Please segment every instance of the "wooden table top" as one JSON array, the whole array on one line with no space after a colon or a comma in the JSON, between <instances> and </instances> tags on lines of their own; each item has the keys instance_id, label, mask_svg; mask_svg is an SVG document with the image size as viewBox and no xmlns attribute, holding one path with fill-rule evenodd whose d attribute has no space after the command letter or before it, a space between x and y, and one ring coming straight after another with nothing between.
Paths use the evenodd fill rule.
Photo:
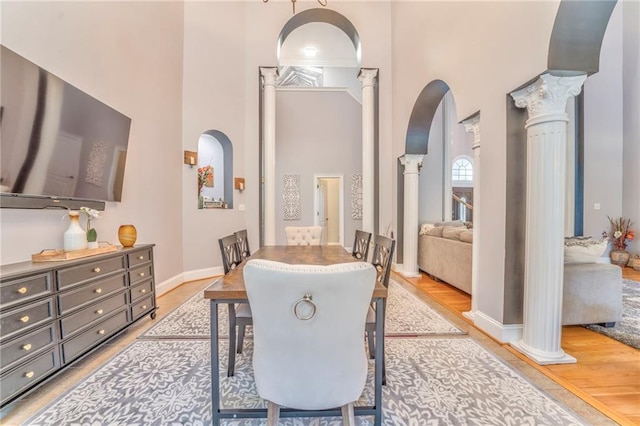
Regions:
<instances>
[{"instance_id":1,"label":"wooden table top","mask_svg":"<svg viewBox=\"0 0 640 426\"><path fill-rule=\"evenodd\" d=\"M292 264L304 264L327 265L359 261L341 246L332 245L330 246L266 246L261 248L252 255L249 259L261 259L277 261ZM228 299L247 300L247 296L242 272L246 262L243 262L239 267L213 282L204 292L204 299ZM373 298L387 298L387 289L382 283L376 283L373 294Z\"/></svg>"}]
</instances>

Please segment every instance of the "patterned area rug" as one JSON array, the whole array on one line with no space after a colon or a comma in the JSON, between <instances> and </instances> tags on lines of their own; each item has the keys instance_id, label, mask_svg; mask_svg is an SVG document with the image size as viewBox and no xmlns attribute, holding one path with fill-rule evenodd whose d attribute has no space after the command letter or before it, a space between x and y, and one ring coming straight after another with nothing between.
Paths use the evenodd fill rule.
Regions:
<instances>
[{"instance_id":1,"label":"patterned area rug","mask_svg":"<svg viewBox=\"0 0 640 426\"><path fill-rule=\"evenodd\" d=\"M584 425L582 420L468 337L457 338L390 338L387 344L387 385L383 389L383 426L428 425ZM181 424L199 425L211 423L209 342L201 340L166 340L137 340L89 377L51 403L28 421L29 425L83 424L88 425L154 425ZM264 408L264 401L257 396L251 369L252 342L248 340L246 349L237 360L235 378L226 378L224 361L220 366L223 407ZM339 418L281 419L280 425L338 426L342 424ZM266 424L266 419L232 419L220 423L227 426L256 426ZM372 367L370 369L369 383L358 404L370 404L372 400ZM373 417L356 417L356 425L372 425ZM220 344L221 360L226 359L226 340Z\"/></svg>"},{"instance_id":2,"label":"patterned area rug","mask_svg":"<svg viewBox=\"0 0 640 426\"><path fill-rule=\"evenodd\" d=\"M465 334L465 332L456 327L444 318L424 302L405 289L400 284L390 281L385 328L385 334L389 336L447 334ZM139 338L188 338L205 339L210 337L210 304L209 300L204 299L202 293L199 293L177 308L151 328L139 336ZM219 336L228 336L228 307L221 304L218 308L219 316ZM246 330L249 337L252 333L251 326Z\"/></svg>"},{"instance_id":3,"label":"patterned area rug","mask_svg":"<svg viewBox=\"0 0 640 426\"><path fill-rule=\"evenodd\" d=\"M623 308L623 315L622 320L613 327L608 328L597 325L587 325L586 328L608 336L616 340L638 349L640 349L640 282L625 279L622 286Z\"/></svg>"}]
</instances>

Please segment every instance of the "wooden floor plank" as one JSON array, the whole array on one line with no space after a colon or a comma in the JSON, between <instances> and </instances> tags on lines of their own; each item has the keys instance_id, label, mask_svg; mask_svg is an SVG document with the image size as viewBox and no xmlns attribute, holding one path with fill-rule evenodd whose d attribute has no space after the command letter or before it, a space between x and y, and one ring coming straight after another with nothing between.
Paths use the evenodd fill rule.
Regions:
<instances>
[{"instance_id":1,"label":"wooden floor plank","mask_svg":"<svg viewBox=\"0 0 640 426\"><path fill-rule=\"evenodd\" d=\"M505 345L514 354L622 425L640 425L640 351L610 338L580 326L565 326L562 331L562 348L579 361L575 364L539 366L518 352ZM410 278L406 280L462 318L462 312L471 310L471 296L445 283L435 281L422 272L421 278ZM640 281L640 272L628 267L623 269L623 278Z\"/></svg>"}]
</instances>

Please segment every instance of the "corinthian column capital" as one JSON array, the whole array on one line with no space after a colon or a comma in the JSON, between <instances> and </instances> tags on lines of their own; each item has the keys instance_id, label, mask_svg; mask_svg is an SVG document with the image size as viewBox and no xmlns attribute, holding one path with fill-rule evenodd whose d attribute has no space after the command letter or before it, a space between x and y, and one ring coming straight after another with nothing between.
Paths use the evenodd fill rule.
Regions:
<instances>
[{"instance_id":1,"label":"corinthian column capital","mask_svg":"<svg viewBox=\"0 0 640 426\"><path fill-rule=\"evenodd\" d=\"M532 84L524 88L511 93L517 107L522 108L526 107L528 111L529 119L535 119L546 115L563 114L565 113L567 99L580 93L582 85L586 79L586 74L575 76L566 77L556 76L549 74L543 74Z\"/></svg>"},{"instance_id":2,"label":"corinthian column capital","mask_svg":"<svg viewBox=\"0 0 640 426\"><path fill-rule=\"evenodd\" d=\"M359 73L358 78L360 81L363 88L369 86L373 87L375 84L375 80L378 74L378 69L374 69L362 68Z\"/></svg>"},{"instance_id":3,"label":"corinthian column capital","mask_svg":"<svg viewBox=\"0 0 640 426\"><path fill-rule=\"evenodd\" d=\"M260 73L263 79L263 86L269 85L274 86L276 85L276 81L279 75L277 67L260 67Z\"/></svg>"},{"instance_id":4,"label":"corinthian column capital","mask_svg":"<svg viewBox=\"0 0 640 426\"><path fill-rule=\"evenodd\" d=\"M403 155L405 156L400 157L400 161L404 168L404 174L418 174L424 158L424 155L408 154Z\"/></svg>"},{"instance_id":5,"label":"corinthian column capital","mask_svg":"<svg viewBox=\"0 0 640 426\"><path fill-rule=\"evenodd\" d=\"M472 117L462 122L467 133L472 133L474 137L473 142L472 149L480 148L480 114L477 114Z\"/></svg>"}]
</instances>

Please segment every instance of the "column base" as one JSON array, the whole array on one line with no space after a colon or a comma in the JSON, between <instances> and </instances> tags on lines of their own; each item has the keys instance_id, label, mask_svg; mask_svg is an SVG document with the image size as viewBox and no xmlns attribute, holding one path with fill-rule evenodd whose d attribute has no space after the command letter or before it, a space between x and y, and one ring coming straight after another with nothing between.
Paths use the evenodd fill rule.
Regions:
<instances>
[{"instance_id":1,"label":"column base","mask_svg":"<svg viewBox=\"0 0 640 426\"><path fill-rule=\"evenodd\" d=\"M472 321L473 322L475 322L475 311L465 311L467 312L462 312L462 315L466 318Z\"/></svg>"},{"instance_id":2,"label":"column base","mask_svg":"<svg viewBox=\"0 0 640 426\"><path fill-rule=\"evenodd\" d=\"M407 278L419 278L422 276L419 271L401 271L400 274Z\"/></svg>"},{"instance_id":3,"label":"column base","mask_svg":"<svg viewBox=\"0 0 640 426\"><path fill-rule=\"evenodd\" d=\"M560 350L559 352L548 352L542 351L532 348L521 340L514 342L510 342L510 346L534 361L539 365L564 364L577 363L577 359Z\"/></svg>"}]
</instances>

